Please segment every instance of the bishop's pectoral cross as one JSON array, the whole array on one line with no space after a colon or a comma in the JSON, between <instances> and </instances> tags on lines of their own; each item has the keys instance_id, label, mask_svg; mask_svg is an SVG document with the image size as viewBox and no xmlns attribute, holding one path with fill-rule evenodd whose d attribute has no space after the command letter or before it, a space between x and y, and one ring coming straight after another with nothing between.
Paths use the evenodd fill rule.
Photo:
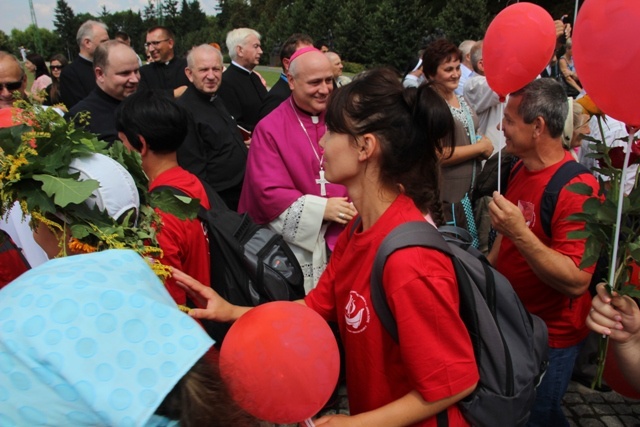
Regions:
<instances>
[{"instance_id":1,"label":"bishop's pectoral cross","mask_svg":"<svg viewBox=\"0 0 640 427\"><path fill-rule=\"evenodd\" d=\"M330 183L325 178L325 171L322 169L320 169L319 174L319 178L314 181L321 186L320 187L321 191L320 192L321 196L326 196L326 184Z\"/></svg>"}]
</instances>

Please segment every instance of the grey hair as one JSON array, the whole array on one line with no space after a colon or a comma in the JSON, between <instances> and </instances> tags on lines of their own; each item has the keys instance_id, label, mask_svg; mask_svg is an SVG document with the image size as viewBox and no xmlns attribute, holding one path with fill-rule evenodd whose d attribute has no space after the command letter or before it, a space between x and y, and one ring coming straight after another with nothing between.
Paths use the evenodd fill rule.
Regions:
<instances>
[{"instance_id":1,"label":"grey hair","mask_svg":"<svg viewBox=\"0 0 640 427\"><path fill-rule=\"evenodd\" d=\"M483 47L483 41L481 40L475 43L472 47L470 51L470 60L473 68L476 73L478 72L478 64L481 59L482 61L483 55L482 49Z\"/></svg>"},{"instance_id":2,"label":"grey hair","mask_svg":"<svg viewBox=\"0 0 640 427\"><path fill-rule=\"evenodd\" d=\"M463 56L463 60L466 55L470 53L471 49L475 43L475 41L473 40L463 40L458 47L462 52Z\"/></svg>"},{"instance_id":3,"label":"grey hair","mask_svg":"<svg viewBox=\"0 0 640 427\"><path fill-rule=\"evenodd\" d=\"M540 78L533 81L521 89L511 94L510 97L523 97L518 108L518 113L522 118L525 123L530 124L538 117L542 117L545 121L547 127L552 138L557 138L561 136L568 113L568 106L566 94L562 85L554 79Z\"/></svg>"},{"instance_id":4,"label":"grey hair","mask_svg":"<svg viewBox=\"0 0 640 427\"><path fill-rule=\"evenodd\" d=\"M87 20L82 24L78 30L76 38L79 47L82 45L82 41L87 38L91 39L93 36L95 26L101 26L104 30L108 32L108 27L103 23L99 21L91 20Z\"/></svg>"},{"instance_id":5,"label":"grey hair","mask_svg":"<svg viewBox=\"0 0 640 427\"><path fill-rule=\"evenodd\" d=\"M227 49L228 49L231 60L235 60L237 56L236 48L244 43L246 38L251 35L256 36L260 41L261 36L258 32L252 29L248 28L238 28L231 31L227 34L226 41Z\"/></svg>"},{"instance_id":6,"label":"grey hair","mask_svg":"<svg viewBox=\"0 0 640 427\"><path fill-rule=\"evenodd\" d=\"M196 50L203 50L207 53L211 54L213 52L219 56L221 65L223 61L223 57L221 51L216 48L208 44L202 44L192 48L187 55L186 60L187 58L187 64L189 69L193 69L195 65L195 58L194 58Z\"/></svg>"}]
</instances>

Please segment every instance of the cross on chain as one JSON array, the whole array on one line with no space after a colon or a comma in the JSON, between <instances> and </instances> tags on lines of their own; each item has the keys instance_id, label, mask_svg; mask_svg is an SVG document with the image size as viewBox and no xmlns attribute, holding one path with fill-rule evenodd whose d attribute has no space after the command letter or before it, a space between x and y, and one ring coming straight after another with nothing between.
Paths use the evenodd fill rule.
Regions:
<instances>
[{"instance_id":1,"label":"cross on chain","mask_svg":"<svg viewBox=\"0 0 640 427\"><path fill-rule=\"evenodd\" d=\"M321 186L320 187L321 191L320 192L321 196L326 196L326 184L330 183L325 178L325 171L322 169L320 169L319 174L319 178L314 181Z\"/></svg>"}]
</instances>

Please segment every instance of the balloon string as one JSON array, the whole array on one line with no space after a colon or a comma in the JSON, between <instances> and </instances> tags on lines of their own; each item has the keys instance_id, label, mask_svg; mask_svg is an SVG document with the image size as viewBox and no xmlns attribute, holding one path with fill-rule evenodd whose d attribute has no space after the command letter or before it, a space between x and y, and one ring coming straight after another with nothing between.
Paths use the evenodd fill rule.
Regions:
<instances>
[{"instance_id":1,"label":"balloon string","mask_svg":"<svg viewBox=\"0 0 640 427\"><path fill-rule=\"evenodd\" d=\"M629 126L628 145L625 155L619 186L619 190L615 229L613 247L611 258L611 267L609 271L609 285L614 287L616 287L614 281L615 273L618 268L617 262L619 238L621 224L622 210L624 194L624 182L628 167L629 158L631 153L634 136L638 128Z\"/></svg>"},{"instance_id":2,"label":"balloon string","mask_svg":"<svg viewBox=\"0 0 640 427\"><path fill-rule=\"evenodd\" d=\"M304 423L305 427L315 427L315 425L311 419L312 418L309 418L304 421Z\"/></svg>"},{"instance_id":3,"label":"balloon string","mask_svg":"<svg viewBox=\"0 0 640 427\"><path fill-rule=\"evenodd\" d=\"M497 190L501 195L501 155L502 147L505 142L505 138L502 127L502 122L505 100L500 103L499 115L500 119L499 126L499 133L498 156L498 169L497 180L498 178L497 186Z\"/></svg>"}]
</instances>

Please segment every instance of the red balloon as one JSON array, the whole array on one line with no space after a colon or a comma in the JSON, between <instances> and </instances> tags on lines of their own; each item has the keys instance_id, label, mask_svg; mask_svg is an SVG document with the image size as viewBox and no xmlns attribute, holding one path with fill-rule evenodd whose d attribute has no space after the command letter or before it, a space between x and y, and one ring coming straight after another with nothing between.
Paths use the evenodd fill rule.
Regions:
<instances>
[{"instance_id":1,"label":"red balloon","mask_svg":"<svg viewBox=\"0 0 640 427\"><path fill-rule=\"evenodd\" d=\"M573 36L573 55L577 74L583 87L598 107L607 114L633 127L640 127L640 109L636 106L640 95L640 43L636 31L640 18L640 2L636 0L587 0L581 8L576 20Z\"/></svg>"},{"instance_id":2,"label":"red balloon","mask_svg":"<svg viewBox=\"0 0 640 427\"><path fill-rule=\"evenodd\" d=\"M244 409L257 418L279 424L287 424L301 422L315 415L326 404L337 384L340 360L336 340L326 321L313 310L299 303L279 301L261 305L249 311L234 323L225 338L220 353L220 369L222 378L228 386L235 401Z\"/></svg>"},{"instance_id":3,"label":"red balloon","mask_svg":"<svg viewBox=\"0 0 640 427\"><path fill-rule=\"evenodd\" d=\"M483 47L483 58L485 73L489 86L503 99L509 94L522 88L538 76L550 61L554 52L556 40L555 25L551 16L541 7L531 3L521 2L509 6L502 10L489 25L485 35Z\"/></svg>"}]
</instances>

